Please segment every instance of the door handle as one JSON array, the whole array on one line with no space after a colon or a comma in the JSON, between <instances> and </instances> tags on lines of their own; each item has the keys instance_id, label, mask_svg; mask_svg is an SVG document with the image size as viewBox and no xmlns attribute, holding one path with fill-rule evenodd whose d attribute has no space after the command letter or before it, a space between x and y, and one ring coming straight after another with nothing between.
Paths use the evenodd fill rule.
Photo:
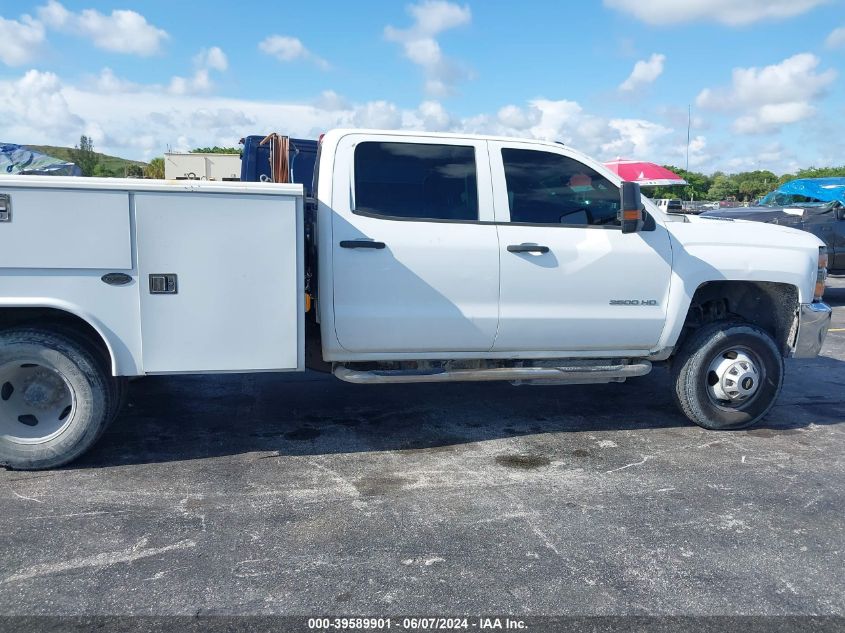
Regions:
<instances>
[{"instance_id":1,"label":"door handle","mask_svg":"<svg viewBox=\"0 0 845 633\"><path fill-rule=\"evenodd\" d=\"M511 245L507 246L508 252L517 253L539 253L544 254L549 252L549 247L540 245L523 243L518 245Z\"/></svg>"},{"instance_id":2,"label":"door handle","mask_svg":"<svg viewBox=\"0 0 845 633\"><path fill-rule=\"evenodd\" d=\"M383 242L364 240L345 240L340 242L340 248L346 248L355 249L357 248L374 249L380 250L386 247L385 243Z\"/></svg>"}]
</instances>

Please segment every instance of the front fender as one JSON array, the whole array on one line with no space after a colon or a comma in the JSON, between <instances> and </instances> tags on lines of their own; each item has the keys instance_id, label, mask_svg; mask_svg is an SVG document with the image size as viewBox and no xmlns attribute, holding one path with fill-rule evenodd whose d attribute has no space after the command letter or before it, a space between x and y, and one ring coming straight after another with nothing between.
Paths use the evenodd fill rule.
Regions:
<instances>
[{"instance_id":1,"label":"front fender","mask_svg":"<svg viewBox=\"0 0 845 633\"><path fill-rule=\"evenodd\" d=\"M690 306L697 290L707 282L728 281L745 281L784 284L797 289L798 303L812 303L818 267L818 248L824 243L808 233L782 227L743 222L699 221L669 224L673 243L673 270L667 309L667 322L656 351L674 347L679 339Z\"/></svg>"}]
</instances>

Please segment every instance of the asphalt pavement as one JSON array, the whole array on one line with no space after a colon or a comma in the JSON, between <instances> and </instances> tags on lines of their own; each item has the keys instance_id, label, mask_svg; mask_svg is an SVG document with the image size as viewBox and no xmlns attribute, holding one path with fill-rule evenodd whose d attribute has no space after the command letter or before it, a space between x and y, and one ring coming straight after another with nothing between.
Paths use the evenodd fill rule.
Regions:
<instances>
[{"instance_id":1,"label":"asphalt pavement","mask_svg":"<svg viewBox=\"0 0 845 633\"><path fill-rule=\"evenodd\" d=\"M503 613L526 615L684 614L689 615L845 615L845 279L833 279L827 297L835 307L834 325L820 359L789 362L784 392L769 418L755 430L713 433L692 425L674 408L666 370L622 384L558 387L487 384L355 386L318 374L146 378L131 385L130 406L89 454L72 466L52 472L0 472L0 614L224 614L369 615Z\"/></svg>"}]
</instances>

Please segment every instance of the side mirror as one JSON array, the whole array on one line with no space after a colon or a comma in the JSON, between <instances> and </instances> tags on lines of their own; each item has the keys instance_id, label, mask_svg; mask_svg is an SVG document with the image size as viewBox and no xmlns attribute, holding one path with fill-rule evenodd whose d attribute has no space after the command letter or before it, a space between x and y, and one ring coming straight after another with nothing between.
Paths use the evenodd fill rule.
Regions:
<instances>
[{"instance_id":1,"label":"side mirror","mask_svg":"<svg viewBox=\"0 0 845 633\"><path fill-rule=\"evenodd\" d=\"M618 216L622 229L622 233L635 233L641 231L644 223L643 216L643 210L640 187L639 183L627 182L623 182L620 191L620 210Z\"/></svg>"}]
</instances>

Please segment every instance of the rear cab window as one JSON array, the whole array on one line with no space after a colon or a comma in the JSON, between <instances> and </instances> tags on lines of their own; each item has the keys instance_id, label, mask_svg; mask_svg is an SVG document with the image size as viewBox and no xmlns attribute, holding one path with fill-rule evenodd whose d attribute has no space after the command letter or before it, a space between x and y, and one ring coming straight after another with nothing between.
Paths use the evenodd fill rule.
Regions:
<instances>
[{"instance_id":1,"label":"rear cab window","mask_svg":"<svg viewBox=\"0 0 845 633\"><path fill-rule=\"evenodd\" d=\"M354 174L355 214L387 219L459 222L473 222L479 219L478 185L475 150L472 146L395 142L362 142L356 146L354 154Z\"/></svg>"}]
</instances>

